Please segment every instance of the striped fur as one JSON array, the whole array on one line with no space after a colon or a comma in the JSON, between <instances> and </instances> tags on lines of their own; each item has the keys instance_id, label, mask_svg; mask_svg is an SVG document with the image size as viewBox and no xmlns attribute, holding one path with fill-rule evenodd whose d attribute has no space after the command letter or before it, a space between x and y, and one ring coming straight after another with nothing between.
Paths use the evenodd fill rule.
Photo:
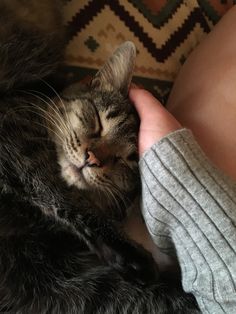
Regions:
<instances>
[{"instance_id":1,"label":"striped fur","mask_svg":"<svg viewBox=\"0 0 236 314\"><path fill-rule=\"evenodd\" d=\"M133 108L127 99L128 89L133 71L135 56L135 46L128 41L118 49L93 79L89 87L82 89L77 85L72 86L62 94L63 102L57 101L57 108L61 108L54 119L56 108L49 106L48 118L54 122L49 125L53 131L51 135L56 144L58 158L61 169L62 176L68 184L76 187L85 191L91 200L95 200L101 211L105 206L107 214L114 218L119 219L126 217L126 210L136 194L139 185L138 170L137 136L138 126L138 120Z\"/></svg>"},{"instance_id":2,"label":"striped fur","mask_svg":"<svg viewBox=\"0 0 236 314\"><path fill-rule=\"evenodd\" d=\"M61 56L60 44L54 46L58 41L57 22L55 32L51 27L51 23L42 25L21 16L19 10L27 11L29 3L36 5L34 21L38 18L41 24L41 14L40 5L44 4L56 20L59 13L53 0L30 1L14 0L15 9L9 6L10 1L0 0L1 18L7 20L7 30L0 28L0 56L5 56L0 66L1 89L0 106L0 312L48 314L66 314L157 313L198 313L194 299L183 292L180 284L163 277L159 272L150 254L140 246L128 239L115 227L114 222L108 216L117 209L116 202L122 203L119 194L113 204L103 195L98 203L97 195L104 190L101 180L96 187L89 175L96 171L103 171L96 174L97 178L107 180L104 184L112 182L120 189L120 193L131 200L133 191L138 183L135 145L137 124L131 107L126 98L133 62L126 64L122 58L129 53L131 62L134 57L132 44L124 44L96 76L91 85L84 90L72 87L59 96L52 98L42 94L39 83L47 76L54 73ZM63 165L66 159L74 171L72 177L85 166L89 172L85 174L87 185L70 182ZM34 92L27 85L32 82L36 83ZM9 10L11 11L10 19L3 15ZM115 77L111 76L110 70L114 70ZM48 40L48 31L50 35L52 40ZM102 150L100 141L104 141ZM84 158L87 164L82 164Z\"/></svg>"}]
</instances>

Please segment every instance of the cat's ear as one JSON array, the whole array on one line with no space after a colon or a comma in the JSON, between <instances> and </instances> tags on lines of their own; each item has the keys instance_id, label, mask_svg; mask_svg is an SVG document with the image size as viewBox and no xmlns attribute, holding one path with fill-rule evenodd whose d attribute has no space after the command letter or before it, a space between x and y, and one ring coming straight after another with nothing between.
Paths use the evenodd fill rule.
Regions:
<instances>
[{"instance_id":1,"label":"cat's ear","mask_svg":"<svg viewBox=\"0 0 236 314\"><path fill-rule=\"evenodd\" d=\"M136 54L136 50L135 45L131 42L127 41L117 48L113 54L104 65L97 73L91 82L91 87L95 89L101 90L105 90L110 91L117 90L125 96L127 96L129 88L130 83L132 78L135 60Z\"/></svg>"}]
</instances>

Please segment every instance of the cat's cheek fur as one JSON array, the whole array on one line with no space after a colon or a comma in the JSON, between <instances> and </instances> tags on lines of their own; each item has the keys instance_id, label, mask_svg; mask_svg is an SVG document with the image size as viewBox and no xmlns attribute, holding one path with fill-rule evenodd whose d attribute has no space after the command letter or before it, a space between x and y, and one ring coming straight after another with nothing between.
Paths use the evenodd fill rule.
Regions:
<instances>
[{"instance_id":1,"label":"cat's cheek fur","mask_svg":"<svg viewBox=\"0 0 236 314\"><path fill-rule=\"evenodd\" d=\"M74 186L79 189L82 190L88 187L85 182L85 181L79 171L77 171L75 166L74 166L69 162L65 159L64 161L60 163L61 169L61 175L63 179L64 179L68 186Z\"/></svg>"},{"instance_id":2,"label":"cat's cheek fur","mask_svg":"<svg viewBox=\"0 0 236 314\"><path fill-rule=\"evenodd\" d=\"M76 185L77 179L75 177L74 172L71 166L72 165L68 165L68 167L64 168L62 168L61 172L62 176L66 182L69 186Z\"/></svg>"},{"instance_id":3,"label":"cat's cheek fur","mask_svg":"<svg viewBox=\"0 0 236 314\"><path fill-rule=\"evenodd\" d=\"M113 173L112 180L116 186L119 186L121 190L128 192L128 191L133 190L134 186L136 186L138 182L138 168L135 169L134 168L132 172L131 169L127 169L126 167L117 167Z\"/></svg>"},{"instance_id":4,"label":"cat's cheek fur","mask_svg":"<svg viewBox=\"0 0 236 314\"><path fill-rule=\"evenodd\" d=\"M65 158L63 154L58 154L58 163L60 167L61 171L61 175L63 179L64 179L69 186L73 185L74 184L76 179L75 180L74 174L72 170L70 162Z\"/></svg>"}]
</instances>

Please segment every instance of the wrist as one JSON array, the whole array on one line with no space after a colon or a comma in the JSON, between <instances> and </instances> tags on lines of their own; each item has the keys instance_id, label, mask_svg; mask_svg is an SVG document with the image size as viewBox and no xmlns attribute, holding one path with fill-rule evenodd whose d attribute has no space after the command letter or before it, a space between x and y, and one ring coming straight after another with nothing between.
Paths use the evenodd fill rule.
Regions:
<instances>
[{"instance_id":1,"label":"wrist","mask_svg":"<svg viewBox=\"0 0 236 314\"><path fill-rule=\"evenodd\" d=\"M176 132L178 132L184 130L184 129L180 124L178 125L167 127L165 129L161 128L157 133L157 129L152 132L151 130L148 130L148 135L146 138L146 139L145 143L139 143L139 149L140 159L144 158L145 154L154 146L161 142L162 141L167 137L170 136ZM144 130L139 130L143 133L146 131Z\"/></svg>"}]
</instances>

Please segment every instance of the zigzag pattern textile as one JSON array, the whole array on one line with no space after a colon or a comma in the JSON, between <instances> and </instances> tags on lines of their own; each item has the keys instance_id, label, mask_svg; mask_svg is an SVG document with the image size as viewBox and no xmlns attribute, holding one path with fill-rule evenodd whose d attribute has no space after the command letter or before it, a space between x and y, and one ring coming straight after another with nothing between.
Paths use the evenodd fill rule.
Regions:
<instances>
[{"instance_id":1,"label":"zigzag pattern textile","mask_svg":"<svg viewBox=\"0 0 236 314\"><path fill-rule=\"evenodd\" d=\"M228 0L125 0L65 0L64 13L65 23L68 33L68 41L66 53L66 74L69 81L82 80L88 80L96 71L119 44L127 40L133 41L137 48L137 57L134 82L149 90L165 104L174 80L180 68L190 53L219 20L236 2Z\"/></svg>"}]
</instances>

